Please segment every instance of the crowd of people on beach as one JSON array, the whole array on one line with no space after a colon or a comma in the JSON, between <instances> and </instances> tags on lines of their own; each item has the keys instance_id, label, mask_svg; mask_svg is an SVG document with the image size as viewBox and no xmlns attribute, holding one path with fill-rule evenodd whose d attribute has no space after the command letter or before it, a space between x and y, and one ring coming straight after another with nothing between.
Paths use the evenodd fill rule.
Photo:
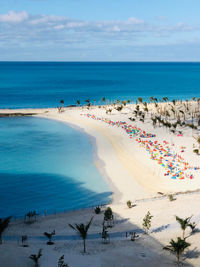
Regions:
<instances>
[{"instance_id":1,"label":"crowd of people on beach","mask_svg":"<svg viewBox=\"0 0 200 267\"><path fill-rule=\"evenodd\" d=\"M116 121L116 122L106 118L101 118L91 114L81 114L81 116L85 116L88 118L92 119L106 123L111 126L120 127L128 134L129 138L134 140L150 154L150 158L156 162L165 169L164 172L164 176L168 176L174 179L178 179L182 180L186 178L193 179L195 172L200 170L200 166L193 166L186 161L185 162L184 158L176 151L174 143L170 145L165 139L162 144L155 140L156 135L154 134L148 133L140 128L135 126L131 125L124 121ZM180 153L184 152L185 147L182 146Z\"/></svg>"}]
</instances>

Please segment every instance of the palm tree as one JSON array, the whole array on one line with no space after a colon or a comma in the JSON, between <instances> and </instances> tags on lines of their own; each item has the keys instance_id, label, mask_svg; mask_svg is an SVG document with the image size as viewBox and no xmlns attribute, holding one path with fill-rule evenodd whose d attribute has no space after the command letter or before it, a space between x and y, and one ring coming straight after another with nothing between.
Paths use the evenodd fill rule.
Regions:
<instances>
[{"instance_id":1,"label":"palm tree","mask_svg":"<svg viewBox=\"0 0 200 267\"><path fill-rule=\"evenodd\" d=\"M102 97L102 99L101 99L104 103L104 105L106 100L105 97Z\"/></svg>"},{"instance_id":2,"label":"palm tree","mask_svg":"<svg viewBox=\"0 0 200 267\"><path fill-rule=\"evenodd\" d=\"M64 262L64 255L62 255L59 259L58 263L58 267L69 267L69 265L68 264Z\"/></svg>"},{"instance_id":3,"label":"palm tree","mask_svg":"<svg viewBox=\"0 0 200 267\"><path fill-rule=\"evenodd\" d=\"M176 104L176 100L174 99L173 98L172 102L175 107Z\"/></svg>"},{"instance_id":4,"label":"palm tree","mask_svg":"<svg viewBox=\"0 0 200 267\"><path fill-rule=\"evenodd\" d=\"M0 244L2 244L2 234L8 226L10 222L11 218L11 216L8 217L4 219L1 219L0 217Z\"/></svg>"},{"instance_id":5,"label":"palm tree","mask_svg":"<svg viewBox=\"0 0 200 267\"><path fill-rule=\"evenodd\" d=\"M83 252L86 253L86 245L87 233L92 222L93 218L94 217L92 217L89 222L85 225L83 223L79 224L75 224L74 226L70 224L68 225L79 234L83 241L83 245L84 249Z\"/></svg>"},{"instance_id":6,"label":"palm tree","mask_svg":"<svg viewBox=\"0 0 200 267\"><path fill-rule=\"evenodd\" d=\"M44 234L48 239L49 241L47 243L48 245L52 245L55 243L50 240L52 240L52 236L55 235L55 229L54 231L50 233L46 232L44 232Z\"/></svg>"},{"instance_id":7,"label":"palm tree","mask_svg":"<svg viewBox=\"0 0 200 267\"><path fill-rule=\"evenodd\" d=\"M107 207L107 208L104 213L104 224L106 221L107 227L112 227L114 224L114 218L112 210L110 207Z\"/></svg>"},{"instance_id":8,"label":"palm tree","mask_svg":"<svg viewBox=\"0 0 200 267\"><path fill-rule=\"evenodd\" d=\"M90 102L90 100L88 99L84 101L89 104Z\"/></svg>"},{"instance_id":9,"label":"palm tree","mask_svg":"<svg viewBox=\"0 0 200 267\"><path fill-rule=\"evenodd\" d=\"M184 123L185 121L185 114L183 110L179 110L179 112L183 115L184 119Z\"/></svg>"},{"instance_id":10,"label":"palm tree","mask_svg":"<svg viewBox=\"0 0 200 267\"><path fill-rule=\"evenodd\" d=\"M177 258L177 261L179 265L180 259L181 254L185 251L185 249L189 247L191 244L185 241L185 239L182 239L179 237L178 236L177 241L175 241L172 239L171 238L170 245L167 246L162 249L164 249L169 251L175 254L176 254Z\"/></svg>"},{"instance_id":11,"label":"palm tree","mask_svg":"<svg viewBox=\"0 0 200 267\"><path fill-rule=\"evenodd\" d=\"M154 97L152 96L149 98L150 102L153 102L154 101Z\"/></svg>"},{"instance_id":12,"label":"palm tree","mask_svg":"<svg viewBox=\"0 0 200 267\"><path fill-rule=\"evenodd\" d=\"M64 109L64 100L60 100L60 102L63 106Z\"/></svg>"},{"instance_id":13,"label":"palm tree","mask_svg":"<svg viewBox=\"0 0 200 267\"><path fill-rule=\"evenodd\" d=\"M195 138L199 146L199 155L200 153L200 134L197 138L196 136Z\"/></svg>"},{"instance_id":14,"label":"palm tree","mask_svg":"<svg viewBox=\"0 0 200 267\"><path fill-rule=\"evenodd\" d=\"M24 222L26 222L26 218L28 217L29 218L28 223L34 222L32 220L34 217L36 222L36 216L39 215L35 212L37 211L29 211L26 215L25 213Z\"/></svg>"},{"instance_id":15,"label":"palm tree","mask_svg":"<svg viewBox=\"0 0 200 267\"><path fill-rule=\"evenodd\" d=\"M42 255L42 249L39 250L37 255L35 254L30 255L29 258L33 260L35 263L35 267L38 267L39 265L38 260L39 262L39 259Z\"/></svg>"},{"instance_id":16,"label":"palm tree","mask_svg":"<svg viewBox=\"0 0 200 267\"><path fill-rule=\"evenodd\" d=\"M148 114L148 107L147 102L145 102L143 103L144 107L144 112L145 110Z\"/></svg>"},{"instance_id":17,"label":"palm tree","mask_svg":"<svg viewBox=\"0 0 200 267\"><path fill-rule=\"evenodd\" d=\"M190 221L192 217L193 216L188 217L184 219L180 218L181 217L176 216L176 221L180 224L182 231L183 229L183 233L182 236L184 240L185 235L185 231L188 226L190 226Z\"/></svg>"}]
</instances>

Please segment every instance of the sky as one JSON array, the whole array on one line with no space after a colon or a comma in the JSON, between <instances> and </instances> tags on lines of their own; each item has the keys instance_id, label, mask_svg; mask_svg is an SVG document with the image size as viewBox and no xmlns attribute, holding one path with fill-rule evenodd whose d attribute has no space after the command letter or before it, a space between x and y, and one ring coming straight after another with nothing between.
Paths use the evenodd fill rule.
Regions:
<instances>
[{"instance_id":1,"label":"sky","mask_svg":"<svg viewBox=\"0 0 200 267\"><path fill-rule=\"evenodd\" d=\"M200 4L200 0L5 0L7 1L0 0L0 61L191 61L193 62L200 61L200 15L199 17Z\"/></svg>"}]
</instances>

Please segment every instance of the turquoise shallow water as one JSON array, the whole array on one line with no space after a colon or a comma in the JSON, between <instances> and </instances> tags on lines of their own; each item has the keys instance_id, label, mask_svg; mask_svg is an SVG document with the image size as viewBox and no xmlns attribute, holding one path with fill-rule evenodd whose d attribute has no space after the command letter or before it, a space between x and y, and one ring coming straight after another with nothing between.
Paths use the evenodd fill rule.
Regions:
<instances>
[{"instance_id":1,"label":"turquoise shallow water","mask_svg":"<svg viewBox=\"0 0 200 267\"><path fill-rule=\"evenodd\" d=\"M0 217L11 215L14 216L22 216L30 210L37 210L41 215L45 210L49 213L86 207L93 206L110 201L111 193L108 185L101 176L94 164L94 160L91 143L86 135L70 127L66 124L51 120L28 117L17 117L13 118L0 118L0 183Z\"/></svg>"},{"instance_id":2,"label":"turquoise shallow water","mask_svg":"<svg viewBox=\"0 0 200 267\"><path fill-rule=\"evenodd\" d=\"M200 97L200 63L105 63L95 63L63 62L59 63L51 62L0 62L0 107L5 108L38 107L55 107L59 105L59 101L63 99L67 105L72 104L76 104L76 100L80 100L83 105L85 100L89 98L93 103L94 98L98 104L101 98L105 96L108 100L114 100L118 99L123 100L129 99L134 101L141 96L144 100L148 100L150 96L161 98L166 96L170 99L177 98L182 99L196 97Z\"/></svg>"}]
</instances>

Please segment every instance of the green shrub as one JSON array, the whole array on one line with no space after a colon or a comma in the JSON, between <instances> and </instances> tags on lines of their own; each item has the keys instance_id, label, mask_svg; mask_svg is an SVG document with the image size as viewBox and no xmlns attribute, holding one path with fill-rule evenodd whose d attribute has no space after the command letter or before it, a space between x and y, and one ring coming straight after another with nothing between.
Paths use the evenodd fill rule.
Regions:
<instances>
[{"instance_id":1,"label":"green shrub","mask_svg":"<svg viewBox=\"0 0 200 267\"><path fill-rule=\"evenodd\" d=\"M104 215L104 220L109 220L113 219L113 213L111 208L109 207L105 210Z\"/></svg>"},{"instance_id":2,"label":"green shrub","mask_svg":"<svg viewBox=\"0 0 200 267\"><path fill-rule=\"evenodd\" d=\"M127 203L128 208L132 208L132 204L130 200L128 200Z\"/></svg>"},{"instance_id":3,"label":"green shrub","mask_svg":"<svg viewBox=\"0 0 200 267\"><path fill-rule=\"evenodd\" d=\"M98 214L102 211L101 210L99 206L97 206L94 211L95 211L96 214Z\"/></svg>"},{"instance_id":4,"label":"green shrub","mask_svg":"<svg viewBox=\"0 0 200 267\"><path fill-rule=\"evenodd\" d=\"M174 201L175 200L172 194L168 195L170 201Z\"/></svg>"},{"instance_id":5,"label":"green shrub","mask_svg":"<svg viewBox=\"0 0 200 267\"><path fill-rule=\"evenodd\" d=\"M153 216L151 215L149 211L148 212L145 216L143 220L143 229L144 229L146 234L150 233L149 232L149 230L151 226L151 220Z\"/></svg>"}]
</instances>

